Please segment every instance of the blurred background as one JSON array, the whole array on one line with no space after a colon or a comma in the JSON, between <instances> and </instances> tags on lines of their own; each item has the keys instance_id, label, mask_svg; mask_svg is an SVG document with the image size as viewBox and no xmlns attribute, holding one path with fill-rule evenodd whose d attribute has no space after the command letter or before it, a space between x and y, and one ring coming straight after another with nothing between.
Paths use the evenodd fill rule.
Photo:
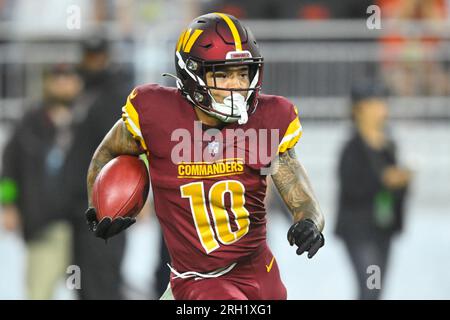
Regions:
<instances>
[{"instance_id":1,"label":"blurred background","mask_svg":"<svg viewBox=\"0 0 450 320\"><path fill-rule=\"evenodd\" d=\"M450 1L446 0L257 0L92 0L0 0L0 186L0 299L158 299L167 282L166 252L160 249L161 236L150 200L138 223L124 235L111 240L106 246L88 233L83 214L86 205L84 184L87 165L95 148L120 114L127 95L135 85L149 82L174 85L160 74L174 71L173 53L179 33L195 17L204 13L219 11L234 15L251 29L258 41L265 60L263 92L289 97L298 107L304 133L295 150L308 172L326 219L325 232L326 244L312 261L298 256L285 238L291 219L270 185L268 199L268 240L278 262L290 299L450 299ZM376 187L361 203L388 210L398 203L394 216L363 230L362 224L370 225L371 218L352 218L344 202L349 199L347 190L363 191L367 185L362 175L370 171ZM373 261L382 268L381 288L375 296L365 295L361 276L367 265L360 261ZM369 145L360 162L349 154L355 135ZM81 290L67 285L70 264L81 266ZM376 148L377 140L395 142L395 148ZM364 169L361 175L345 166L359 163ZM352 240L368 245L356 250ZM388 175L386 162L396 172ZM397 203L396 196L398 190L403 190Z\"/></svg>"}]
</instances>

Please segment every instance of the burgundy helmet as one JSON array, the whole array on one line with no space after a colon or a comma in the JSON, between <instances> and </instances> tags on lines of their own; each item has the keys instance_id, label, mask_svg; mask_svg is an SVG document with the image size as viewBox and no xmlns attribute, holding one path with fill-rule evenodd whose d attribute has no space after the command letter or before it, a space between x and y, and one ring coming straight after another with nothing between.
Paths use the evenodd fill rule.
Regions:
<instances>
[{"instance_id":1,"label":"burgundy helmet","mask_svg":"<svg viewBox=\"0 0 450 320\"><path fill-rule=\"evenodd\" d=\"M175 54L175 62L178 79L177 86L189 101L207 113L225 122L234 122L242 118L233 106L234 92L238 91L242 96L242 91L247 91L245 97L245 110L250 114L256 109L258 95L262 82L263 60L256 41L250 30L246 28L233 16L220 13L210 13L194 19L181 34L177 43ZM206 75L207 70L214 72L219 68L225 66L240 66L245 65L249 67L249 77L250 85L248 89L236 88L218 88L215 83L211 86L207 86ZM221 108L214 108L214 99L209 89L230 91L231 102Z\"/></svg>"}]
</instances>

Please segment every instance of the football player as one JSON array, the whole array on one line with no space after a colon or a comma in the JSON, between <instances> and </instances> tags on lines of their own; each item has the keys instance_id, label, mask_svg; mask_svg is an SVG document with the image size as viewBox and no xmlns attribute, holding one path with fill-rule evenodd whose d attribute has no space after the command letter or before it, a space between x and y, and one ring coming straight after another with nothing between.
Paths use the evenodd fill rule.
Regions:
<instances>
[{"instance_id":1,"label":"football player","mask_svg":"<svg viewBox=\"0 0 450 320\"><path fill-rule=\"evenodd\" d=\"M311 259L324 244L323 230L324 220L305 171L295 154L294 148L302 133L296 107L288 100L279 96L260 94L263 68L263 60L254 36L235 17L220 13L212 13L195 18L182 33L176 46L175 57L177 89L151 84L139 86L131 92L123 109L122 117L105 137L93 156L87 179L89 206L86 216L91 229L97 237L106 239L122 231L135 222L133 218L107 218L97 221L91 195L92 187L96 177L103 166L116 156L147 154L156 211L171 258L171 277L168 289L175 299L287 299L287 292L281 280L277 263L266 242L266 213L264 203L267 183L265 173L269 172L283 199L293 216L293 224L287 232L288 243L297 246L297 254L307 253ZM208 162L200 155L206 155Z\"/></svg>"}]
</instances>

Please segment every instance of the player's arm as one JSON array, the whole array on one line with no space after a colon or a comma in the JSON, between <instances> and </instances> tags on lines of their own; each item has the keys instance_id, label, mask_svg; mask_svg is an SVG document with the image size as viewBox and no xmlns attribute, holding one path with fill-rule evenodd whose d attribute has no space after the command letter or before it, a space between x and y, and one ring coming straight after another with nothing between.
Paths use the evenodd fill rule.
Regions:
<instances>
[{"instance_id":1,"label":"player's arm","mask_svg":"<svg viewBox=\"0 0 450 320\"><path fill-rule=\"evenodd\" d=\"M279 164L277 172L271 176L280 194L293 216L294 222L304 219L309 219L316 224L317 228L322 232L324 225L324 219L317 201L313 193L310 181L304 168L297 158L293 147L279 156Z\"/></svg>"},{"instance_id":2,"label":"player's arm","mask_svg":"<svg viewBox=\"0 0 450 320\"><path fill-rule=\"evenodd\" d=\"M314 195L311 185L305 170L295 155L294 147L279 155L277 172L271 176L280 194L293 216L294 223L289 230L288 235L288 240L291 245L296 244L298 247L297 254L301 254L307 250L309 259L324 245L324 239L322 233L324 226L324 219L317 200Z\"/></svg>"},{"instance_id":3,"label":"player's arm","mask_svg":"<svg viewBox=\"0 0 450 320\"><path fill-rule=\"evenodd\" d=\"M87 180L87 185L89 206L92 206L92 188L98 174L105 165L111 160L120 155L131 155L138 156L143 153L143 152L136 141L127 129L124 122L122 120L118 120L112 128L107 134L96 150L91 161L88 171Z\"/></svg>"},{"instance_id":4,"label":"player's arm","mask_svg":"<svg viewBox=\"0 0 450 320\"><path fill-rule=\"evenodd\" d=\"M89 208L86 213L86 217L91 230L95 232L96 236L106 239L116 234L125 229L136 221L130 218L116 218L112 222L110 218L103 218L100 222L96 220L96 215L92 200L92 191L95 180L102 168L111 160L120 155L130 155L139 156L143 151L126 127L125 123L119 119L105 137L96 150L91 161L88 171L87 178L88 203Z\"/></svg>"}]
</instances>

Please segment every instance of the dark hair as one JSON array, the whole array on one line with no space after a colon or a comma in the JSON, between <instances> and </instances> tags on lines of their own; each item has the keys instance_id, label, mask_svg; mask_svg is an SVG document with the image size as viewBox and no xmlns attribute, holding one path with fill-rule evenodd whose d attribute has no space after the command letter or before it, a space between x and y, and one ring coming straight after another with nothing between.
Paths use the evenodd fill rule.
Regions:
<instances>
[{"instance_id":1,"label":"dark hair","mask_svg":"<svg viewBox=\"0 0 450 320\"><path fill-rule=\"evenodd\" d=\"M365 80L359 81L353 84L351 92L351 102L353 106L364 100L375 98L385 98L388 94L387 88L380 82L376 81Z\"/></svg>"},{"instance_id":2,"label":"dark hair","mask_svg":"<svg viewBox=\"0 0 450 320\"><path fill-rule=\"evenodd\" d=\"M99 36L100 35L95 35L83 40L81 43L81 45L83 53L107 53L109 50L109 44L107 40L103 35Z\"/></svg>"},{"instance_id":3,"label":"dark hair","mask_svg":"<svg viewBox=\"0 0 450 320\"><path fill-rule=\"evenodd\" d=\"M49 66L44 69L44 78L48 78L49 76L66 75L73 75L77 73L76 68L73 64L65 63L57 63L59 64L54 64Z\"/></svg>"},{"instance_id":4,"label":"dark hair","mask_svg":"<svg viewBox=\"0 0 450 320\"><path fill-rule=\"evenodd\" d=\"M365 79L354 83L351 89L351 117L354 122L355 118L355 114L356 108L362 101L376 98L381 99L385 99L388 95L388 90L381 81L371 80Z\"/></svg>"}]
</instances>

